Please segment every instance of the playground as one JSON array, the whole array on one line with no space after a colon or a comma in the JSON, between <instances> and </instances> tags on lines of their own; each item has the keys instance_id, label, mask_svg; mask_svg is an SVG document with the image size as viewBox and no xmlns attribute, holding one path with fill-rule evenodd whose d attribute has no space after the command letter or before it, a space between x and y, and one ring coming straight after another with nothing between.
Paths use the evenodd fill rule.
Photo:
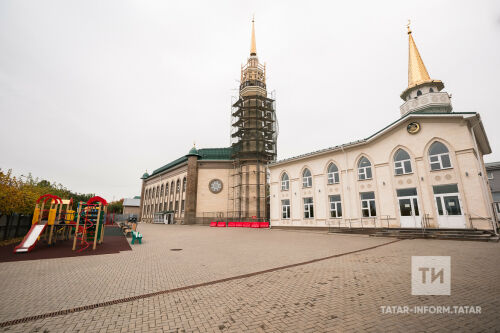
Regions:
<instances>
[{"instance_id":1,"label":"playground","mask_svg":"<svg viewBox=\"0 0 500 333\"><path fill-rule=\"evenodd\" d=\"M33 260L44 259L117 253L131 249L125 236L119 227L113 223L106 225L106 219L107 201L97 195L86 202L73 203L72 199L62 199L56 195L46 194L39 197L34 208L31 228L19 244L13 243L0 247L0 262ZM76 204L77 210L72 208ZM106 236L106 242L103 241Z\"/></svg>"}]
</instances>

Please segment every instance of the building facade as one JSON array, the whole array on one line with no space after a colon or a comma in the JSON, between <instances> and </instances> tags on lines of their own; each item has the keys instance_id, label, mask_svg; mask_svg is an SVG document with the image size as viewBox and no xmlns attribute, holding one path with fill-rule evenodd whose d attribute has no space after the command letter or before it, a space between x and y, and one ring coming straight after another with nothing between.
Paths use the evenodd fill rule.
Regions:
<instances>
[{"instance_id":1,"label":"building facade","mask_svg":"<svg viewBox=\"0 0 500 333\"><path fill-rule=\"evenodd\" d=\"M140 197L135 197L133 198L125 198L123 202L123 214L126 215L133 215L137 218L140 214Z\"/></svg>"},{"instance_id":2,"label":"building facade","mask_svg":"<svg viewBox=\"0 0 500 333\"><path fill-rule=\"evenodd\" d=\"M450 97L444 90L443 81L431 79L421 58L409 28L409 69L408 86L401 95L403 103L400 109L400 118L374 134L364 139L276 162L270 164L270 217L272 227L345 227L460 228L495 229L497 225L493 221L492 199L487 183L483 155L492 152L479 114L472 112L453 112Z\"/></svg>"},{"instance_id":3,"label":"building facade","mask_svg":"<svg viewBox=\"0 0 500 333\"><path fill-rule=\"evenodd\" d=\"M487 173L487 176L490 188L492 194L494 209L496 212L496 216L497 220L500 220L500 162L493 162L491 163L486 163L485 165Z\"/></svg>"},{"instance_id":4,"label":"building facade","mask_svg":"<svg viewBox=\"0 0 500 333\"><path fill-rule=\"evenodd\" d=\"M142 178L141 203L141 219L148 222L165 219L161 216L169 215L174 221L167 221L185 224L206 223L215 218L232 218L236 219L265 218L267 214L266 203L267 163L275 160L277 139L275 105L274 100L268 96L266 82L266 67L259 62L256 49L255 26L252 20L252 26L250 55L245 66L241 66L241 79L238 96L232 106L231 147L200 149L192 148L189 153L157 169L151 174L145 173Z\"/></svg>"}]
</instances>

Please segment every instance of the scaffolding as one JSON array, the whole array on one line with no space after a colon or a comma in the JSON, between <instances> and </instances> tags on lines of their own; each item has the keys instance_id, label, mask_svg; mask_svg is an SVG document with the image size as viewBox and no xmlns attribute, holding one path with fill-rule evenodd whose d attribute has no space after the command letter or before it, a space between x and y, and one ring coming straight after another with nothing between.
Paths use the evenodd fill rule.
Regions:
<instances>
[{"instance_id":1,"label":"scaffolding","mask_svg":"<svg viewBox=\"0 0 500 333\"><path fill-rule=\"evenodd\" d=\"M231 176L228 206L228 217L239 218L263 218L267 216L266 201L266 193L267 179L266 164L276 159L278 130L275 109L274 91L268 98L265 89L263 94L259 91L248 94L243 94L232 104L231 117L231 146L233 150L233 171ZM261 85L252 85L252 81L246 81L244 87L240 87L241 91L254 88L260 90L266 88Z\"/></svg>"}]
</instances>

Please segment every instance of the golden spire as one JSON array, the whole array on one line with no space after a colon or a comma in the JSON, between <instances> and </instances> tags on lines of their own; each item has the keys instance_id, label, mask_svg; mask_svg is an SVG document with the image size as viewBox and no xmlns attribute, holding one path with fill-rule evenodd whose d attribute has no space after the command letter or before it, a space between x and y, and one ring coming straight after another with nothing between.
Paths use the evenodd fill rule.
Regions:
<instances>
[{"instance_id":1,"label":"golden spire","mask_svg":"<svg viewBox=\"0 0 500 333\"><path fill-rule=\"evenodd\" d=\"M256 56L256 40L255 35L254 20L254 16L252 19L252 31L251 42L251 46L250 55L252 56Z\"/></svg>"},{"instance_id":2,"label":"golden spire","mask_svg":"<svg viewBox=\"0 0 500 333\"><path fill-rule=\"evenodd\" d=\"M420 55L414 40L412 36L412 32L410 28L410 19L407 26L408 30L409 42L409 52L408 75L408 87L412 87L422 83L428 82L432 82Z\"/></svg>"}]
</instances>

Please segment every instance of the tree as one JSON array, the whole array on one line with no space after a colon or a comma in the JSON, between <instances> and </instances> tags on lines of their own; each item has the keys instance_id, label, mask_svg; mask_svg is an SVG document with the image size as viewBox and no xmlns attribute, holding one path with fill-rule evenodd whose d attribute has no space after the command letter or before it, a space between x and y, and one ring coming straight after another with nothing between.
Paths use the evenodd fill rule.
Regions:
<instances>
[{"instance_id":1,"label":"tree","mask_svg":"<svg viewBox=\"0 0 500 333\"><path fill-rule=\"evenodd\" d=\"M0 168L0 213L5 214L19 213L22 214L31 214L35 205L37 199L44 194L51 194L56 195L64 199L68 199L73 198L73 209L76 209L78 202L82 201L87 202L95 194L88 194L74 193L67 189L61 184L52 183L47 180L39 180L31 175L16 177L12 175L12 170L4 171Z\"/></svg>"},{"instance_id":2,"label":"tree","mask_svg":"<svg viewBox=\"0 0 500 333\"><path fill-rule=\"evenodd\" d=\"M108 207L107 212L109 213L122 214L123 212L123 204L124 200L122 197L122 199L108 203Z\"/></svg>"}]
</instances>

